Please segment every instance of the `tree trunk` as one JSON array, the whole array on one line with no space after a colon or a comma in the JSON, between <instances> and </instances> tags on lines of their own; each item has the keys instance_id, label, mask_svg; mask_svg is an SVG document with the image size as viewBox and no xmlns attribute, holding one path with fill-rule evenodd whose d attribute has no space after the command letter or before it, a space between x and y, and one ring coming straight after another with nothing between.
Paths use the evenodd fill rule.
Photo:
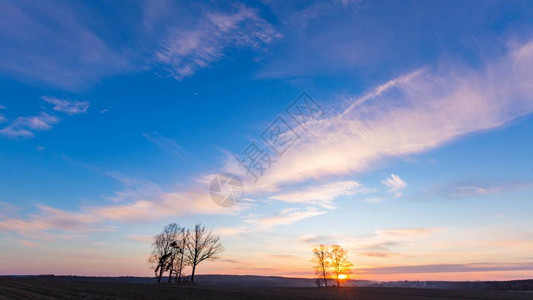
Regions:
<instances>
[{"instance_id":1,"label":"tree trunk","mask_svg":"<svg viewBox=\"0 0 533 300\"><path fill-rule=\"evenodd\" d=\"M168 283L171 283L172 275L173 271L171 268L169 271Z\"/></svg>"},{"instance_id":2,"label":"tree trunk","mask_svg":"<svg viewBox=\"0 0 533 300\"><path fill-rule=\"evenodd\" d=\"M181 282L182 274L182 270L183 266L181 262L180 265L178 272L176 276L177 276L177 282L179 283Z\"/></svg>"},{"instance_id":3,"label":"tree trunk","mask_svg":"<svg viewBox=\"0 0 533 300\"><path fill-rule=\"evenodd\" d=\"M322 273L324 282L324 286L327 287L327 283L326 272L323 266L323 271Z\"/></svg>"},{"instance_id":4,"label":"tree trunk","mask_svg":"<svg viewBox=\"0 0 533 300\"><path fill-rule=\"evenodd\" d=\"M196 264L193 264L192 268L191 279L191 283L195 282L194 281L195 272Z\"/></svg>"},{"instance_id":5,"label":"tree trunk","mask_svg":"<svg viewBox=\"0 0 533 300\"><path fill-rule=\"evenodd\" d=\"M338 274L337 276L337 288L341 287L340 286L340 282Z\"/></svg>"},{"instance_id":6,"label":"tree trunk","mask_svg":"<svg viewBox=\"0 0 533 300\"><path fill-rule=\"evenodd\" d=\"M182 249L181 256L179 271L178 278L178 283L182 282L181 281L182 275L183 264L184 256L184 252Z\"/></svg>"},{"instance_id":7,"label":"tree trunk","mask_svg":"<svg viewBox=\"0 0 533 300\"><path fill-rule=\"evenodd\" d=\"M159 282L160 284L161 280L163 273L163 267L160 266L159 274L158 279L158 284Z\"/></svg>"}]
</instances>

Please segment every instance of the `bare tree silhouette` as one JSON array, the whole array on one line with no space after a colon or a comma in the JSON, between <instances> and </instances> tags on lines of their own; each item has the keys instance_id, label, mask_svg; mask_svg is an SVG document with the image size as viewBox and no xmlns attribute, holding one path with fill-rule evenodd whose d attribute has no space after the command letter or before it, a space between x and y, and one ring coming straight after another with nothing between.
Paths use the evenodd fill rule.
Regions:
<instances>
[{"instance_id":1,"label":"bare tree silhouette","mask_svg":"<svg viewBox=\"0 0 533 300\"><path fill-rule=\"evenodd\" d=\"M191 282L194 282L195 271L198 264L205 260L213 260L218 259L217 253L218 254L223 251L223 247L219 240L219 237L212 234L212 231L207 229L202 224L197 224L192 232L190 233L188 241L186 245L187 250L186 261L192 268L191 278Z\"/></svg>"},{"instance_id":2,"label":"bare tree silhouette","mask_svg":"<svg viewBox=\"0 0 533 300\"><path fill-rule=\"evenodd\" d=\"M315 274L322 279L325 287L327 287L327 283L328 269L330 265L329 259L330 257L328 246L324 245L325 244L321 244L313 249L313 257L312 261L315 263L314 266ZM318 280L317 283L319 285Z\"/></svg>"},{"instance_id":3,"label":"bare tree silhouette","mask_svg":"<svg viewBox=\"0 0 533 300\"><path fill-rule=\"evenodd\" d=\"M178 236L173 247L174 247L175 251L175 258L171 267L175 274L175 282L180 283L183 276L183 268L188 265L185 261L187 251L186 247L189 237L189 230L184 228L183 228L178 232Z\"/></svg>"},{"instance_id":4,"label":"bare tree silhouette","mask_svg":"<svg viewBox=\"0 0 533 300\"><path fill-rule=\"evenodd\" d=\"M331 267L335 276L336 274L337 287L340 287L340 275L344 275L348 276L351 272L353 265L348 259L348 255L347 251L338 245L332 245L330 253Z\"/></svg>"},{"instance_id":5,"label":"bare tree silhouette","mask_svg":"<svg viewBox=\"0 0 533 300\"><path fill-rule=\"evenodd\" d=\"M165 268L165 263L167 259L170 254L167 250L163 234L160 233L154 236L154 241L152 244L153 249L151 254L148 260L151 264L154 271L155 275L158 279L158 282L160 282Z\"/></svg>"},{"instance_id":6,"label":"bare tree silhouette","mask_svg":"<svg viewBox=\"0 0 533 300\"><path fill-rule=\"evenodd\" d=\"M166 271L170 271L169 278L169 283L172 275L172 270L168 267L173 265L176 255L176 251L175 247L179 232L184 229L175 223L170 223L172 224L167 225L162 232L154 236L154 241L152 244L152 251L148 261L152 264L156 277L158 277L158 282L160 282L164 272Z\"/></svg>"}]
</instances>

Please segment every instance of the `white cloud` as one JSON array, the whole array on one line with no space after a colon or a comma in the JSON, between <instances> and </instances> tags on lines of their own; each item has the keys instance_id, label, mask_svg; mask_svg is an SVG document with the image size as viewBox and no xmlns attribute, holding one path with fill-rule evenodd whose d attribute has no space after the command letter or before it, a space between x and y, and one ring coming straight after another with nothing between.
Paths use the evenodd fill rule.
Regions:
<instances>
[{"instance_id":1,"label":"white cloud","mask_svg":"<svg viewBox=\"0 0 533 300\"><path fill-rule=\"evenodd\" d=\"M340 181L327 184L307 187L298 190L276 194L268 198L282 201L290 203L301 203L316 204L328 209L334 208L332 201L341 196L354 195L358 193L364 193L368 192L368 189L363 188L361 184L355 181Z\"/></svg>"},{"instance_id":2,"label":"white cloud","mask_svg":"<svg viewBox=\"0 0 533 300\"><path fill-rule=\"evenodd\" d=\"M462 186L464 187L459 187L458 186L454 194L452 195L458 197L472 195L483 195L495 193L501 191L502 188L498 187L490 187L468 186Z\"/></svg>"},{"instance_id":3,"label":"white cloud","mask_svg":"<svg viewBox=\"0 0 533 300\"><path fill-rule=\"evenodd\" d=\"M21 216L16 215L14 210L4 215L0 214L0 232L16 232L23 235L37 237L42 234L48 236L51 231L70 232L113 231L114 226L106 225L111 222L132 223L160 221L160 218L192 215L211 214L234 214L249 207L245 205L230 207L220 207L211 200L207 191L191 190L184 192L166 192L160 189L146 192L141 190L133 191L125 196L120 203L82 208L75 211L66 211L42 205L37 205L38 213ZM7 206L0 202L0 206Z\"/></svg>"},{"instance_id":4,"label":"white cloud","mask_svg":"<svg viewBox=\"0 0 533 300\"><path fill-rule=\"evenodd\" d=\"M235 6L232 13L210 12L200 18L199 24L194 28L187 30L175 28L171 32L160 50L155 53L156 60L165 65L166 70L176 79L180 80L193 74L198 70L207 67L224 56L224 51L230 48L256 48L268 43L279 35L268 22L259 16L255 10L243 5Z\"/></svg>"},{"instance_id":5,"label":"white cloud","mask_svg":"<svg viewBox=\"0 0 533 300\"><path fill-rule=\"evenodd\" d=\"M407 187L407 183L401 179L398 175L392 173L390 177L380 182L390 188L391 191L396 191L404 189Z\"/></svg>"},{"instance_id":6,"label":"white cloud","mask_svg":"<svg viewBox=\"0 0 533 300\"><path fill-rule=\"evenodd\" d=\"M53 125L59 122L58 118L52 115L50 115L42 111L38 116L24 117L20 117L16 118L13 122L6 127L0 130L0 135L8 137L21 137L25 138L34 136L34 131L40 131L47 130L51 129Z\"/></svg>"},{"instance_id":7,"label":"white cloud","mask_svg":"<svg viewBox=\"0 0 533 300\"><path fill-rule=\"evenodd\" d=\"M128 235L128 239L132 241L141 243L145 244L149 244L153 242L153 236L147 235Z\"/></svg>"},{"instance_id":8,"label":"white cloud","mask_svg":"<svg viewBox=\"0 0 533 300\"><path fill-rule=\"evenodd\" d=\"M43 112L37 116L27 117L19 117L11 124L15 127L19 127L28 128L36 131L47 130L51 129L53 124L57 123L60 120L56 117Z\"/></svg>"},{"instance_id":9,"label":"white cloud","mask_svg":"<svg viewBox=\"0 0 533 300\"><path fill-rule=\"evenodd\" d=\"M317 209L312 207L306 209L294 208L290 208L281 210L278 214L271 216L262 217L258 217L254 216L245 220L245 222L257 229L270 229L282 225L290 225L292 224L308 218L318 216L326 213L326 211Z\"/></svg>"},{"instance_id":10,"label":"white cloud","mask_svg":"<svg viewBox=\"0 0 533 300\"><path fill-rule=\"evenodd\" d=\"M394 228L392 229L388 229L376 230L376 235L380 237L397 239L396 238L414 237L418 237L427 236L431 234L443 230L440 228Z\"/></svg>"},{"instance_id":11,"label":"white cloud","mask_svg":"<svg viewBox=\"0 0 533 300\"><path fill-rule=\"evenodd\" d=\"M4 216L0 221L0 232L14 231L27 236L33 236L38 237L41 232L50 230L75 231L81 231L85 232L92 231L107 231L112 229L112 227L97 224L98 218L99 217L81 212L69 212L56 209L42 205L37 205L39 210L37 214L32 214L26 219L18 218L11 216Z\"/></svg>"},{"instance_id":12,"label":"white cloud","mask_svg":"<svg viewBox=\"0 0 533 300\"><path fill-rule=\"evenodd\" d=\"M0 114L0 123L7 122L7 118L2 114ZM6 107L2 105L0 105L0 110L5 109L6 109Z\"/></svg>"},{"instance_id":13,"label":"white cloud","mask_svg":"<svg viewBox=\"0 0 533 300\"><path fill-rule=\"evenodd\" d=\"M400 250L407 244L412 245L413 241L427 238L432 236L437 233L448 230L446 228L432 227L419 227L417 228L398 228L376 229L371 233L358 236L349 236L336 234L330 235L304 235L299 238L299 241L305 244L334 243L338 243L358 252L361 251L370 251L390 254L394 250Z\"/></svg>"},{"instance_id":14,"label":"white cloud","mask_svg":"<svg viewBox=\"0 0 533 300\"><path fill-rule=\"evenodd\" d=\"M384 199L380 197L370 197L372 198L368 198L364 200L365 202L370 203L377 204L375 203L380 203L384 201Z\"/></svg>"},{"instance_id":15,"label":"white cloud","mask_svg":"<svg viewBox=\"0 0 533 300\"><path fill-rule=\"evenodd\" d=\"M234 236L242 234L250 231L250 228L248 228L244 226L238 226L236 227L220 227L215 229L215 232L223 236Z\"/></svg>"},{"instance_id":16,"label":"white cloud","mask_svg":"<svg viewBox=\"0 0 533 300\"><path fill-rule=\"evenodd\" d=\"M349 98L351 106L340 114L309 124L307 134L283 154L282 162L274 164L256 184L247 182L247 191L257 193L276 190L281 186L310 179L316 180L330 176L350 175L368 170L388 159L407 156L431 150L468 134L496 128L533 111L533 41L525 44L512 47L506 55L489 62L481 69L473 70L449 64L439 68L424 68L392 80L358 99ZM228 171L245 176L244 172L233 160L225 164Z\"/></svg>"},{"instance_id":17,"label":"white cloud","mask_svg":"<svg viewBox=\"0 0 533 300\"><path fill-rule=\"evenodd\" d=\"M519 189L527 189L533 187L533 182L525 180L515 180L493 179L479 179L475 180L462 180L443 184L434 188L434 192L441 196L454 198L459 197L464 197L481 196L513 191Z\"/></svg>"},{"instance_id":18,"label":"white cloud","mask_svg":"<svg viewBox=\"0 0 533 300\"><path fill-rule=\"evenodd\" d=\"M162 192L158 195L151 195L151 198L133 200L128 203L99 207L91 210L92 213L106 220L113 220L123 222L133 222L152 221L157 220L163 217L202 214L233 214L246 207L242 206L236 206L229 208L217 206L209 197L208 192L191 191L187 192Z\"/></svg>"},{"instance_id":19,"label":"white cloud","mask_svg":"<svg viewBox=\"0 0 533 300\"><path fill-rule=\"evenodd\" d=\"M34 136L35 132L49 130L56 124L60 122L60 119L56 116L43 111L36 116L24 117L19 117L13 120L12 122L2 129L0 129L0 135L13 138L30 138ZM53 110L65 113L69 115L81 114L86 112L89 106L88 101L72 101L43 96L42 99L46 102L53 105ZM2 122L3 115L0 115L0 122ZM4 121L8 121L5 118Z\"/></svg>"},{"instance_id":20,"label":"white cloud","mask_svg":"<svg viewBox=\"0 0 533 300\"><path fill-rule=\"evenodd\" d=\"M88 101L71 101L63 99L60 99L53 97L42 96L42 100L53 105L53 110L65 113L69 115L80 114L86 112L90 105Z\"/></svg>"},{"instance_id":21,"label":"white cloud","mask_svg":"<svg viewBox=\"0 0 533 300\"><path fill-rule=\"evenodd\" d=\"M394 174L391 174L391 176L381 181L381 183L389 188L389 191L394 193L396 198L400 197L401 196L401 192L399 192L407 187L407 183L401 179L398 175Z\"/></svg>"}]
</instances>

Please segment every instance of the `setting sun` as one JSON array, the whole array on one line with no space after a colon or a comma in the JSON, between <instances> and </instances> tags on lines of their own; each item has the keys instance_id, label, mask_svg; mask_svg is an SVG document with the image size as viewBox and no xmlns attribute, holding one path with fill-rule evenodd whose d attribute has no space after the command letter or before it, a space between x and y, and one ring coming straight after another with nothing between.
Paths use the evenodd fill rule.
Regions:
<instances>
[{"instance_id":1,"label":"setting sun","mask_svg":"<svg viewBox=\"0 0 533 300\"><path fill-rule=\"evenodd\" d=\"M342 280L343 280L348 278L349 277L345 274L341 274L337 277Z\"/></svg>"}]
</instances>

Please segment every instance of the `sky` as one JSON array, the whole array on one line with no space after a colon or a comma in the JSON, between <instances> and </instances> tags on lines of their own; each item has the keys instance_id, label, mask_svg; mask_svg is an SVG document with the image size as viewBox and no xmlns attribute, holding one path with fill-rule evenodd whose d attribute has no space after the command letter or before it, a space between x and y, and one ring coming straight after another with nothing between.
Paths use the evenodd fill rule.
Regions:
<instances>
[{"instance_id":1,"label":"sky","mask_svg":"<svg viewBox=\"0 0 533 300\"><path fill-rule=\"evenodd\" d=\"M117 276L152 276L148 261L152 236L172 221L189 228L201 222L220 236L225 249L219 260L200 264L198 274L244 274L313 277L311 248L321 243L342 245L355 265L351 279L380 280L507 280L533 277L533 155L533 3L529 1L313 1L197 2L156 0L136 1L0 1L0 262L0 274L63 274ZM235 207L218 206L209 195L211 180L224 173L234 174L243 182L244 194ZM312 107L309 116L297 113Z\"/></svg>"}]
</instances>

